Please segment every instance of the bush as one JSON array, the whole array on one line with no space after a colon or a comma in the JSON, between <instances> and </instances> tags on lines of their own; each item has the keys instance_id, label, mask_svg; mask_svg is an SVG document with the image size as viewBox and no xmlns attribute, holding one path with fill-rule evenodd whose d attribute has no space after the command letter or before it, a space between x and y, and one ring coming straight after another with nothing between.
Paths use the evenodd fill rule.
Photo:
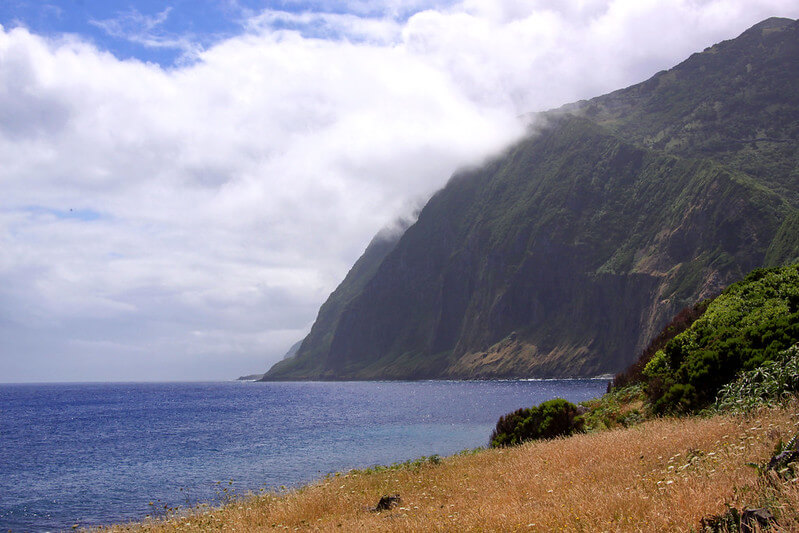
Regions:
<instances>
[{"instance_id":1,"label":"bush","mask_svg":"<svg viewBox=\"0 0 799 533\"><path fill-rule=\"evenodd\" d=\"M695 412L712 404L722 386L734 380L740 372L752 370L773 359L781 352L799 341L799 264L777 269L757 269L742 281L732 285L710 304L705 312L692 323L690 327L670 340L647 361L642 371L647 395L655 414Z\"/></svg>"},{"instance_id":2,"label":"bush","mask_svg":"<svg viewBox=\"0 0 799 533\"><path fill-rule=\"evenodd\" d=\"M799 343L781 353L774 359L765 363L756 369L743 373L734 381L725 385L721 388L713 409L720 411L746 411L759 406L770 404L790 398L799 393Z\"/></svg>"},{"instance_id":3,"label":"bush","mask_svg":"<svg viewBox=\"0 0 799 533\"><path fill-rule=\"evenodd\" d=\"M641 383L614 389L600 397L584 401L580 405L584 406L587 410L582 416L584 423L584 428L587 432L622 427L630 427L644 421L649 417L648 408L645 403L646 397Z\"/></svg>"},{"instance_id":4,"label":"bush","mask_svg":"<svg viewBox=\"0 0 799 533\"><path fill-rule=\"evenodd\" d=\"M500 417L495 429L492 433L490 439L490 447L503 447L511 445L516 445L529 440L554 438L561 436L567 436L583 430L583 420L577 406L563 399L552 399L532 408L523 408Z\"/></svg>"}]
</instances>

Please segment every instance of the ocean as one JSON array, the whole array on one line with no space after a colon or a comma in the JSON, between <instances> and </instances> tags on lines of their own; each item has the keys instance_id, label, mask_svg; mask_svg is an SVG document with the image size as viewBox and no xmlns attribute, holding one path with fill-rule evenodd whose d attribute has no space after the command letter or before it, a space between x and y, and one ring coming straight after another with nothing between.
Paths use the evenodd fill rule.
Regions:
<instances>
[{"instance_id":1,"label":"ocean","mask_svg":"<svg viewBox=\"0 0 799 533\"><path fill-rule=\"evenodd\" d=\"M237 382L197 383L21 384L0 385L0 531L54 531L142 519L167 507L219 502L233 492L237 495L304 484L332 472L408 460L438 454L443 456L487 445L489 435L500 415L559 396L575 402L602 395L608 382L603 380L549 380L537 381L314 382L270 383Z\"/></svg>"}]
</instances>

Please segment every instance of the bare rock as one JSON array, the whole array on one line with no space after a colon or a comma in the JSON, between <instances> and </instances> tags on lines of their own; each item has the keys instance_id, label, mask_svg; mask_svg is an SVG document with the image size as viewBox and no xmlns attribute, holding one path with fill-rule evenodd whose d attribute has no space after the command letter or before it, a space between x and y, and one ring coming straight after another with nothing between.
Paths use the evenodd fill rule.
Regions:
<instances>
[{"instance_id":1,"label":"bare rock","mask_svg":"<svg viewBox=\"0 0 799 533\"><path fill-rule=\"evenodd\" d=\"M753 533L767 529L774 524L775 519L771 512L764 508L759 508L757 509L745 509L741 515L740 528L741 533Z\"/></svg>"},{"instance_id":2,"label":"bare rock","mask_svg":"<svg viewBox=\"0 0 799 533\"><path fill-rule=\"evenodd\" d=\"M393 495L383 495L374 509L371 510L374 512L378 512L386 510L390 510L397 506L401 503L401 499L398 493Z\"/></svg>"}]
</instances>

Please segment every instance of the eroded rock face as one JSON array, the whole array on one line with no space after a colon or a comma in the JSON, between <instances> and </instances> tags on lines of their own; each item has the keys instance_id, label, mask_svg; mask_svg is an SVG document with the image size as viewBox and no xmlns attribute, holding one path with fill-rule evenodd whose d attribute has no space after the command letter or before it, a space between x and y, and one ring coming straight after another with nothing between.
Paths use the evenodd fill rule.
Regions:
<instances>
[{"instance_id":1,"label":"eroded rock face","mask_svg":"<svg viewBox=\"0 0 799 533\"><path fill-rule=\"evenodd\" d=\"M780 264L799 258L799 186L793 173L799 160L799 92L773 89L799 86L798 23L779 18L762 23L732 41L725 42L644 83L545 115L528 137L482 167L459 173L426 204L418 219L397 241L373 243L321 310L313 328L295 356L274 366L264 379L396 379L591 376L623 369L678 310L714 293L756 267ZM779 118L771 117L774 106L782 110Z\"/></svg>"}]
</instances>

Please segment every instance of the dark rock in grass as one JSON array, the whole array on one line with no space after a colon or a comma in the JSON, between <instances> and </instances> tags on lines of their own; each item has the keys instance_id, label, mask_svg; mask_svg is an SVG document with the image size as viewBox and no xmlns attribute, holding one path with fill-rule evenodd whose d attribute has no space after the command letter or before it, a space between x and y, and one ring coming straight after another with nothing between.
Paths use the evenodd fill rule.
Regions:
<instances>
[{"instance_id":1,"label":"dark rock in grass","mask_svg":"<svg viewBox=\"0 0 799 533\"><path fill-rule=\"evenodd\" d=\"M373 510L373 512L378 512L391 509L397 506L401 503L401 499L398 493L393 495L385 495L381 497L377 505Z\"/></svg>"},{"instance_id":2,"label":"dark rock in grass","mask_svg":"<svg viewBox=\"0 0 799 533\"><path fill-rule=\"evenodd\" d=\"M797 462L799 462L799 434L797 434L782 448L780 452L771 457L766 467L767 474L774 477L777 482L781 479L786 480L794 478L799 472L799 468L797 468Z\"/></svg>"},{"instance_id":3,"label":"dark rock in grass","mask_svg":"<svg viewBox=\"0 0 799 533\"><path fill-rule=\"evenodd\" d=\"M768 528L775 523L775 519L771 512L764 508L758 509L745 509L741 516L740 529L741 533L755 533L755 531L761 531Z\"/></svg>"},{"instance_id":4,"label":"dark rock in grass","mask_svg":"<svg viewBox=\"0 0 799 533\"><path fill-rule=\"evenodd\" d=\"M725 513L703 518L700 523L701 527L700 531L707 533L737 532L746 533L752 533L765 530L775 524L775 519L771 512L764 508L756 509L746 509L741 513L735 508L729 508Z\"/></svg>"},{"instance_id":5,"label":"dark rock in grass","mask_svg":"<svg viewBox=\"0 0 799 533\"><path fill-rule=\"evenodd\" d=\"M784 466L799 459L799 451L790 450L786 450L772 457L768 465L768 469L776 469Z\"/></svg>"}]
</instances>

